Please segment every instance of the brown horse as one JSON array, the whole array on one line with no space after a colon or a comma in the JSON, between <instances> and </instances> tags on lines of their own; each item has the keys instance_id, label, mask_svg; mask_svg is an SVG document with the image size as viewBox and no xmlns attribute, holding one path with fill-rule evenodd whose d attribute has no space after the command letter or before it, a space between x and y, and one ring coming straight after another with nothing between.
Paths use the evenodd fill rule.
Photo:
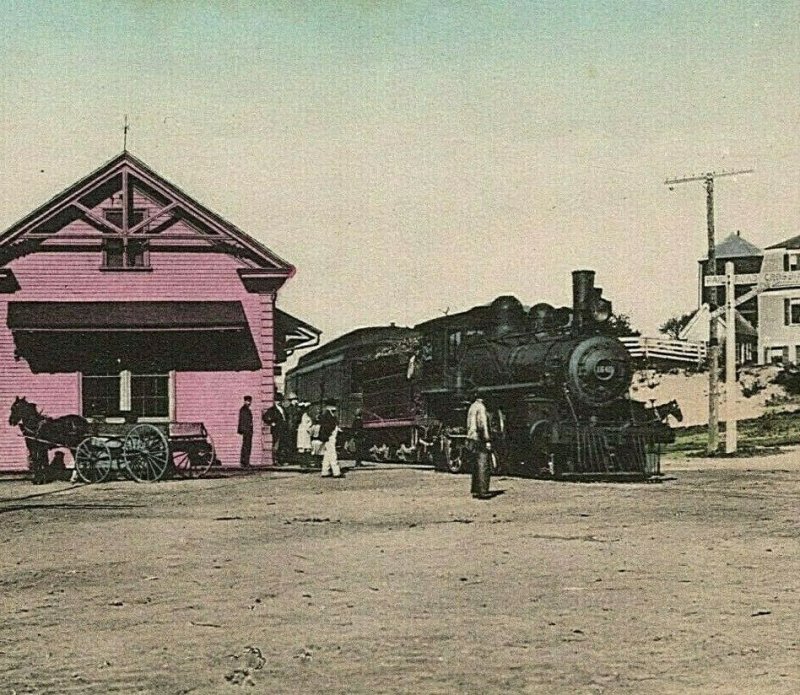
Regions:
<instances>
[{"instance_id":1,"label":"brown horse","mask_svg":"<svg viewBox=\"0 0 800 695\"><path fill-rule=\"evenodd\" d=\"M33 484L40 484L46 482L46 474L48 466L48 453L51 448L67 447L74 452L78 445L90 432L90 426L87 420L77 415L69 415L57 418L46 417L38 408L35 403L27 401L26 397L16 397L11 407L8 424L12 426L18 425L25 439L28 451L29 467L33 475Z\"/></svg>"}]
</instances>

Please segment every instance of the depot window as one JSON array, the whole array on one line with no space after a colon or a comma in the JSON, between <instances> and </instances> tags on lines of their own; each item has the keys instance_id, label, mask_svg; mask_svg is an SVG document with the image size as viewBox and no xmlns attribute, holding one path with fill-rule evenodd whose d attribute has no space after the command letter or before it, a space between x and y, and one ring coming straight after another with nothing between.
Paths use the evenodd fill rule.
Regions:
<instances>
[{"instance_id":1,"label":"depot window","mask_svg":"<svg viewBox=\"0 0 800 695\"><path fill-rule=\"evenodd\" d=\"M155 420L168 419L170 415L170 374L136 374L125 370L117 374L83 374L81 380L82 403L83 417L94 418L123 417L128 413L137 419L144 420L151 419Z\"/></svg>"},{"instance_id":2,"label":"depot window","mask_svg":"<svg viewBox=\"0 0 800 695\"><path fill-rule=\"evenodd\" d=\"M106 238L103 242L103 268L116 270L144 268L149 267L149 257L147 240L128 237ZM120 229L123 227L123 212L121 208L111 208L104 211L104 218ZM128 227L132 228L144 220L146 213L145 209L135 209L129 214Z\"/></svg>"}]
</instances>

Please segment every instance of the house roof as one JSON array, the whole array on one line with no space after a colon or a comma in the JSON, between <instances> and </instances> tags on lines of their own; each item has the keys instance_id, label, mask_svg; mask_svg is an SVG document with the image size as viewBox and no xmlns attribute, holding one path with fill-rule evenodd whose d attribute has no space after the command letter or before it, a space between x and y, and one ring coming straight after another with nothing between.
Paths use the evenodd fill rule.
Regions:
<instances>
[{"instance_id":1,"label":"house roof","mask_svg":"<svg viewBox=\"0 0 800 695\"><path fill-rule=\"evenodd\" d=\"M770 250L775 249L786 249L793 250L800 249L800 235L796 235L786 240L776 244L766 247Z\"/></svg>"},{"instance_id":2,"label":"house roof","mask_svg":"<svg viewBox=\"0 0 800 695\"><path fill-rule=\"evenodd\" d=\"M748 241L738 233L731 234L716 246L715 251L715 255L717 259L737 258L746 257L759 257L763 256L763 250ZM702 260L707 260L707 254Z\"/></svg>"},{"instance_id":3,"label":"house roof","mask_svg":"<svg viewBox=\"0 0 800 695\"><path fill-rule=\"evenodd\" d=\"M125 172L134 176L148 186L165 194L176 201L176 206L222 236L227 237L226 241L231 242L257 267L267 268L289 276L293 275L295 270L293 266L275 254L261 243L199 202L157 173L141 160L126 150L56 195L0 234L0 248L16 245L27 233L36 231L44 224L78 203L83 196ZM209 234L204 237L209 241L221 241Z\"/></svg>"}]
</instances>

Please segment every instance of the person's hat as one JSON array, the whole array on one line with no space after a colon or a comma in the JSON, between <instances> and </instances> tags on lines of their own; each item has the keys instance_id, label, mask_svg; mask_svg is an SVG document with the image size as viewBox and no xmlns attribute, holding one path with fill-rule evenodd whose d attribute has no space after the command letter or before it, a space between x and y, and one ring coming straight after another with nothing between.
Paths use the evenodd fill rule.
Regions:
<instances>
[{"instance_id":1,"label":"person's hat","mask_svg":"<svg viewBox=\"0 0 800 695\"><path fill-rule=\"evenodd\" d=\"M248 395L246 395L242 398L246 401L252 401L252 396Z\"/></svg>"}]
</instances>

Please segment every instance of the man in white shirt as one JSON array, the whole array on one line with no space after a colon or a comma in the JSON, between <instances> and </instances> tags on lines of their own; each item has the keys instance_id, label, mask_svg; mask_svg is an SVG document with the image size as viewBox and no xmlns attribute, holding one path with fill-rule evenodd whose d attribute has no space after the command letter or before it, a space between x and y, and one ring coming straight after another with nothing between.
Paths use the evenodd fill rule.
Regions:
<instances>
[{"instance_id":1,"label":"man in white shirt","mask_svg":"<svg viewBox=\"0 0 800 695\"><path fill-rule=\"evenodd\" d=\"M467 413L467 445L472 453L472 475L471 492L473 497L480 499L490 499L489 488L491 469L490 463L491 439L487 409L480 394L476 391L471 394L471 404Z\"/></svg>"}]
</instances>

